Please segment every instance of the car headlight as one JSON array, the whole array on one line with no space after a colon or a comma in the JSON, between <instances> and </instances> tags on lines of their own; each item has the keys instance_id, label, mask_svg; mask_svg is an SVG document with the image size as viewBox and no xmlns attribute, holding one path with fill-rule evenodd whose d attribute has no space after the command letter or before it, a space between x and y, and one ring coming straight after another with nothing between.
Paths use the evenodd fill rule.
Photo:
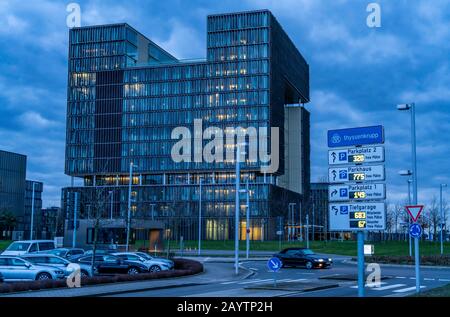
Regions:
<instances>
[{"instance_id":1,"label":"car headlight","mask_svg":"<svg viewBox=\"0 0 450 317\"><path fill-rule=\"evenodd\" d=\"M56 269L55 274L64 274L64 272L59 270L57 270Z\"/></svg>"},{"instance_id":2,"label":"car headlight","mask_svg":"<svg viewBox=\"0 0 450 317\"><path fill-rule=\"evenodd\" d=\"M330 262L332 262L332 259L330 258L327 260Z\"/></svg>"},{"instance_id":3,"label":"car headlight","mask_svg":"<svg viewBox=\"0 0 450 317\"><path fill-rule=\"evenodd\" d=\"M320 262L324 262L324 260L323 259L319 259L316 261Z\"/></svg>"}]
</instances>

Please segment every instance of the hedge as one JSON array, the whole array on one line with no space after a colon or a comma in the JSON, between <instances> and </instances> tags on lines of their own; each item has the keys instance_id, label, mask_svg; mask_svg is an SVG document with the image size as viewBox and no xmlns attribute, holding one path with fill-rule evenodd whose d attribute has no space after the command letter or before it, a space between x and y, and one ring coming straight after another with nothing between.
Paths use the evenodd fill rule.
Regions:
<instances>
[{"instance_id":1,"label":"hedge","mask_svg":"<svg viewBox=\"0 0 450 317\"><path fill-rule=\"evenodd\" d=\"M394 264L413 265L415 262L414 257L406 256L371 256L369 257L365 257L365 261L369 263L377 263ZM420 265L439 266L450 266L450 255L435 255L431 256L420 256ZM356 258L353 259L356 260Z\"/></svg>"},{"instance_id":2,"label":"hedge","mask_svg":"<svg viewBox=\"0 0 450 317\"><path fill-rule=\"evenodd\" d=\"M133 275L120 274L109 276L100 276L86 277L81 279L81 286L105 284L120 282L125 282L140 281L156 279L179 277L196 274L203 272L203 265L196 261L185 259L173 259L174 263L174 269L169 271L163 271L152 273L145 273ZM54 280L34 281L7 283L0 283L0 293L10 293L28 291L62 288L68 288L65 279L61 280Z\"/></svg>"}]
</instances>

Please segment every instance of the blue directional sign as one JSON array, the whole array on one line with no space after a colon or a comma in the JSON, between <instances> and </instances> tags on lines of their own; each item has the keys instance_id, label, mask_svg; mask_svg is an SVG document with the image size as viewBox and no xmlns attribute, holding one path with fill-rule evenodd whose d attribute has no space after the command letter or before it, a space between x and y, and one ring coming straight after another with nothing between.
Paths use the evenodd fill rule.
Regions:
<instances>
[{"instance_id":1,"label":"blue directional sign","mask_svg":"<svg viewBox=\"0 0 450 317\"><path fill-rule=\"evenodd\" d=\"M279 271L281 269L282 265L282 263L280 259L276 257L272 257L267 263L267 266L270 271L275 272Z\"/></svg>"},{"instance_id":2,"label":"blue directional sign","mask_svg":"<svg viewBox=\"0 0 450 317\"><path fill-rule=\"evenodd\" d=\"M384 143L384 133L383 126L379 125L379 126L362 127L334 130L328 130L328 147L339 147L360 145L373 144L379 144ZM347 160L343 157L339 157L339 160Z\"/></svg>"},{"instance_id":3,"label":"blue directional sign","mask_svg":"<svg viewBox=\"0 0 450 317\"><path fill-rule=\"evenodd\" d=\"M423 230L419 223L412 223L409 229L409 233L412 238L420 238L420 237L422 234Z\"/></svg>"}]
</instances>

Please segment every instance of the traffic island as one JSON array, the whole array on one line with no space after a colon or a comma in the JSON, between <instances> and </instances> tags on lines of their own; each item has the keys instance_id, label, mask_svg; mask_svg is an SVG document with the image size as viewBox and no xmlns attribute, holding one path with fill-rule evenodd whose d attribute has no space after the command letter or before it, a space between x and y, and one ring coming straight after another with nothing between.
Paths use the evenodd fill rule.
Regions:
<instances>
[{"instance_id":1,"label":"traffic island","mask_svg":"<svg viewBox=\"0 0 450 317\"><path fill-rule=\"evenodd\" d=\"M132 282L162 279L169 278L182 277L202 273L204 269L203 265L197 261L185 259L173 259L174 263L174 269L169 271L163 271L152 273L145 273L133 275L121 274L109 276L98 276L83 278L81 280L81 287L124 282ZM68 287L65 279L63 280L55 280L33 281L26 282L6 283L0 284L0 294L22 292L55 289L68 289Z\"/></svg>"},{"instance_id":2,"label":"traffic island","mask_svg":"<svg viewBox=\"0 0 450 317\"><path fill-rule=\"evenodd\" d=\"M292 283L286 282L281 282L274 285L274 283L270 283L254 286L248 286L243 289L250 290L271 290L278 291L299 292L307 292L320 290L339 287L339 284L333 283L313 283L309 282L305 283L299 282Z\"/></svg>"}]
</instances>

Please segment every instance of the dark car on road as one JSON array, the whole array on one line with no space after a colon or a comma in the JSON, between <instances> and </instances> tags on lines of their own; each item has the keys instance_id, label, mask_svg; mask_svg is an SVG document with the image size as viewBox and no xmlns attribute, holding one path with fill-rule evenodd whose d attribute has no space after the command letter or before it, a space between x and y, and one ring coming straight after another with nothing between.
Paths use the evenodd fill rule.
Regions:
<instances>
[{"instance_id":1,"label":"dark car on road","mask_svg":"<svg viewBox=\"0 0 450 317\"><path fill-rule=\"evenodd\" d=\"M303 248L287 248L276 254L274 256L280 259L282 263L283 267L293 267L302 266L308 269L319 268L323 268L330 267L333 262L331 258L316 255L311 249Z\"/></svg>"},{"instance_id":2,"label":"dark car on road","mask_svg":"<svg viewBox=\"0 0 450 317\"><path fill-rule=\"evenodd\" d=\"M2 274L0 271L0 283L3 283L4 281L4 279Z\"/></svg>"},{"instance_id":3,"label":"dark car on road","mask_svg":"<svg viewBox=\"0 0 450 317\"><path fill-rule=\"evenodd\" d=\"M96 255L95 258L94 268L96 274L127 274L132 275L142 273L149 273L148 268L143 264L122 259L116 256L110 255ZM92 262L92 255L90 256L84 256L79 258L72 263L89 264Z\"/></svg>"}]
</instances>

